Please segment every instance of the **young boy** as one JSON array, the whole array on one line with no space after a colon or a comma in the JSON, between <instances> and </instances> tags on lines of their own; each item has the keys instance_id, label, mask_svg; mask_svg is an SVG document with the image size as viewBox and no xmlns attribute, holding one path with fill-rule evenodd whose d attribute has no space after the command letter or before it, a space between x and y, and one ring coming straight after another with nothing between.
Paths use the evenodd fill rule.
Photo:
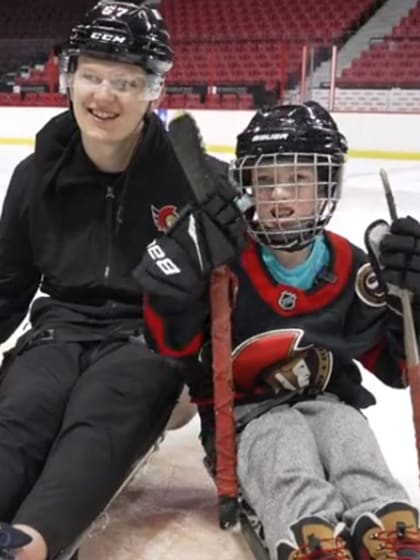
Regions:
<instances>
[{"instance_id":1,"label":"young boy","mask_svg":"<svg viewBox=\"0 0 420 560\"><path fill-rule=\"evenodd\" d=\"M243 496L262 523L271 560L311 558L373 558L419 557L418 511L410 504L405 490L390 473L374 435L360 410L375 403L374 397L362 385L356 359L391 387L405 387L402 323L395 295L404 286L415 292L413 309L417 317L420 294L420 224L410 217L395 221L390 230L382 220L371 225L366 233L369 255L326 228L340 198L347 143L330 114L315 102L274 108L258 111L238 140L232 171L241 192L249 197L253 204L246 214L249 243L231 263L237 285L232 316L233 369L238 448L237 471ZM156 244L178 266L179 274L163 275L147 252L138 278L149 293L146 315L150 338L162 355L200 355L201 368L191 367L188 380L192 394L198 404L202 421L202 438L208 457L214 454L211 364L208 332L209 312L208 292L204 282L210 270L220 262L220 244L214 243L205 224L210 220L234 253L242 241L241 219L232 199L216 194L206 202L186 211L168 234ZM192 221L198 234L190 236ZM216 214L214 199L221 201Z\"/></svg>"}]
</instances>

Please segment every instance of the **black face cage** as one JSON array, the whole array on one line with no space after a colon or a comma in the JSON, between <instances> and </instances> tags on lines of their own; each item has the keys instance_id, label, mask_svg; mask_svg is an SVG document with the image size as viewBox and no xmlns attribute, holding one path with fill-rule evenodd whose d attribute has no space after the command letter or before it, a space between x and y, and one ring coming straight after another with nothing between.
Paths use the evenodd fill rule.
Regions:
<instances>
[{"instance_id":1,"label":"black face cage","mask_svg":"<svg viewBox=\"0 0 420 560\"><path fill-rule=\"evenodd\" d=\"M252 210L247 212L250 234L259 243L274 249L293 251L302 249L312 243L316 237L322 233L334 213L337 203L341 196L344 165L342 159L328 154L314 153L276 153L257 156L247 156L234 160L230 166L231 178L241 193L247 195L253 202Z\"/></svg>"}]
</instances>

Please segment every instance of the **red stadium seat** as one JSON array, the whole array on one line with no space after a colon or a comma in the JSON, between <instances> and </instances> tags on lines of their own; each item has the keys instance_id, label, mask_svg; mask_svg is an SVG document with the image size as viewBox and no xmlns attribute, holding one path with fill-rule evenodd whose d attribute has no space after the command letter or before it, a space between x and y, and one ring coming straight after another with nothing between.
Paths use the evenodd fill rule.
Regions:
<instances>
[{"instance_id":1,"label":"red stadium seat","mask_svg":"<svg viewBox=\"0 0 420 560\"><path fill-rule=\"evenodd\" d=\"M188 68L188 81L185 81L185 74L178 68L172 75L170 79L182 83L209 82L212 74L219 85L239 83L245 84L264 83L273 79L273 74L279 73L281 61L279 39L288 35L292 41L287 49L287 66L289 74L298 76L301 63L301 46L296 41L296 37L302 37L302 40L315 37L325 45L340 38L346 29L354 28L360 19L374 4L376 0L348 0L342 3L335 3L332 10L330 0L302 0L291 5L290 0L229 0L228 4L225 0L194 0L163 0L162 9L175 40L175 49L178 53L177 64ZM209 61L209 51L214 53L212 62ZM251 70L253 60L258 62L257 66ZM196 41L188 46L185 40ZM201 64L192 64L201 58ZM233 61L238 61L237 67ZM225 103L232 104L232 100Z\"/></svg>"}]
</instances>

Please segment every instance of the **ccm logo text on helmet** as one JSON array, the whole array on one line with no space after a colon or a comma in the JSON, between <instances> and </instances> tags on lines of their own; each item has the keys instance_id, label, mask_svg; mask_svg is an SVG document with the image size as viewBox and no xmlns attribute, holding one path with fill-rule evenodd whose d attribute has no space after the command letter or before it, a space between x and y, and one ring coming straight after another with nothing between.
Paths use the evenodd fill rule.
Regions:
<instances>
[{"instance_id":1,"label":"ccm logo text on helmet","mask_svg":"<svg viewBox=\"0 0 420 560\"><path fill-rule=\"evenodd\" d=\"M99 32L97 31L93 31L90 36L91 39L99 40L99 41L107 43L114 43L123 44L127 41L127 37L123 36L124 35L119 35L108 33Z\"/></svg>"}]
</instances>

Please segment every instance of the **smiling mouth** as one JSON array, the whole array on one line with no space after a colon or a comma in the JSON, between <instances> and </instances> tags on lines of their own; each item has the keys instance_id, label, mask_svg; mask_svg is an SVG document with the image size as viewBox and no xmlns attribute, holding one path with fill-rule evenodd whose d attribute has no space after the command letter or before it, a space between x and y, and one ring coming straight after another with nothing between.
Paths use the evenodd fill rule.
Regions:
<instances>
[{"instance_id":1,"label":"smiling mouth","mask_svg":"<svg viewBox=\"0 0 420 560\"><path fill-rule=\"evenodd\" d=\"M273 210L271 217L262 220L265 229L274 231L281 230L285 227L289 228L294 225L298 221L294 218L295 212L292 208L284 207Z\"/></svg>"},{"instance_id":2,"label":"smiling mouth","mask_svg":"<svg viewBox=\"0 0 420 560\"><path fill-rule=\"evenodd\" d=\"M102 121L106 121L115 120L119 115L116 113L107 112L103 111L99 111L94 109L89 108L87 109L90 114L97 119Z\"/></svg>"},{"instance_id":3,"label":"smiling mouth","mask_svg":"<svg viewBox=\"0 0 420 560\"><path fill-rule=\"evenodd\" d=\"M294 213L294 210L290 208L285 207L283 208L277 209L272 212L273 218L274 219L278 220L290 218Z\"/></svg>"}]
</instances>

